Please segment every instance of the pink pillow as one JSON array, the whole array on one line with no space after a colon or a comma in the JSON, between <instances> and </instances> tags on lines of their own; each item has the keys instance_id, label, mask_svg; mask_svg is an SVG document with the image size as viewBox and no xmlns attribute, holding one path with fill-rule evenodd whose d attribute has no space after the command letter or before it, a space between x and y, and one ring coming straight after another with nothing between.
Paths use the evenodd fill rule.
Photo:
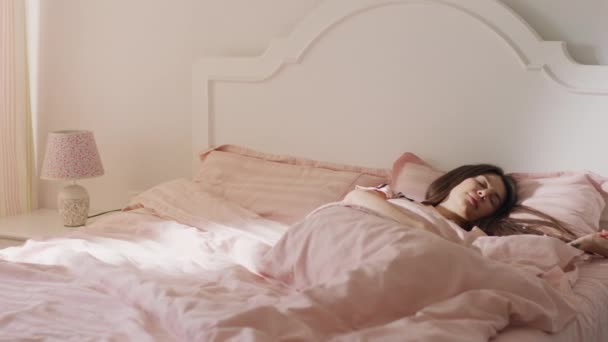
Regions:
<instances>
[{"instance_id":1,"label":"pink pillow","mask_svg":"<svg viewBox=\"0 0 608 342\"><path fill-rule=\"evenodd\" d=\"M600 222L607 211L606 204L608 193L601 189L607 185L601 177L589 172L555 172L551 173L515 173L511 174L516 181L518 186L519 203L539 210L569 224L577 235L583 235L593 233L600 229ZM521 214L514 214L514 217L526 217Z\"/></svg>"},{"instance_id":2,"label":"pink pillow","mask_svg":"<svg viewBox=\"0 0 608 342\"><path fill-rule=\"evenodd\" d=\"M445 172L434 169L420 158L411 152L406 152L394 162L391 174L391 189L396 193L401 192L409 198L419 202L425 199L426 192L430 184L436 179L443 175Z\"/></svg>"},{"instance_id":3,"label":"pink pillow","mask_svg":"<svg viewBox=\"0 0 608 342\"><path fill-rule=\"evenodd\" d=\"M201 153L201 170L194 180L200 184L201 190L213 193L252 211L265 218L288 224L298 221L315 208L324 204L341 200L355 185L372 186L388 182L389 170L376 169L321 162L314 160L264 153L233 145L223 145Z\"/></svg>"},{"instance_id":4,"label":"pink pillow","mask_svg":"<svg viewBox=\"0 0 608 342\"><path fill-rule=\"evenodd\" d=\"M589 172L554 172L550 173L516 173L512 174L518 185L518 203L534 208L554 217L570 225L578 236L595 232L601 227L608 228L608 209L606 205L608 198L608 179ZM413 153L407 152L394 162L391 186L394 192L401 192L406 196L417 201L424 200L428 186L445 172L434 169ZM513 214L513 217L526 217L522 214Z\"/></svg>"}]
</instances>

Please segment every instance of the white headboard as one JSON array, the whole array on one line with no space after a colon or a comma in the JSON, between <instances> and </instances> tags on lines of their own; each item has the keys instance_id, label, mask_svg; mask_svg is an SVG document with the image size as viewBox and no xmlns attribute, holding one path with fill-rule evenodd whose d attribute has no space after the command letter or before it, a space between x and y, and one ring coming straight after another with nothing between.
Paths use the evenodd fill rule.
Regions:
<instances>
[{"instance_id":1,"label":"white headboard","mask_svg":"<svg viewBox=\"0 0 608 342\"><path fill-rule=\"evenodd\" d=\"M466 163L493 162L509 171L543 171L585 169L608 175L608 66L579 65L571 60L562 42L544 42L524 21L498 0L329 0L324 2L295 29L287 39L274 41L264 55L254 58L216 58L197 61L193 68L193 148L195 153L211 146L228 143L242 145L265 152L288 154L327 161L386 168L403 152L412 151L436 166L447 169Z\"/></svg>"}]
</instances>

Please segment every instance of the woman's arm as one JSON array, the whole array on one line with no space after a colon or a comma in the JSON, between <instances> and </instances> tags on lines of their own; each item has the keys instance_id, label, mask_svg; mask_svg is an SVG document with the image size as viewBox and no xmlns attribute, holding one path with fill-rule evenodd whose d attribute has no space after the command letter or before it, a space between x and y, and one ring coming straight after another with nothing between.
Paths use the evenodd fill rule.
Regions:
<instances>
[{"instance_id":1,"label":"woman's arm","mask_svg":"<svg viewBox=\"0 0 608 342\"><path fill-rule=\"evenodd\" d=\"M360 206L367 208L384 215L390 217L398 222L410 224L419 224L405 213L404 210L393 204L388 201L384 193L370 189L365 189L359 188L348 193L345 197L343 202Z\"/></svg>"},{"instance_id":2,"label":"woman's arm","mask_svg":"<svg viewBox=\"0 0 608 342\"><path fill-rule=\"evenodd\" d=\"M569 243L572 246L580 249L587 252L598 254L604 257L608 257L608 231L603 231L597 233L589 234L579 238Z\"/></svg>"}]
</instances>

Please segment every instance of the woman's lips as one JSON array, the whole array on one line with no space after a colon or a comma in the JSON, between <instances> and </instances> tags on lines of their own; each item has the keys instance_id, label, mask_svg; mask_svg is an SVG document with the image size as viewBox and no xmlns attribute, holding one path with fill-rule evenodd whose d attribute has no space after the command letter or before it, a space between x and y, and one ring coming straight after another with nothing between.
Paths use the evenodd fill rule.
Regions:
<instances>
[{"instance_id":1,"label":"woman's lips","mask_svg":"<svg viewBox=\"0 0 608 342\"><path fill-rule=\"evenodd\" d=\"M470 204L476 209L478 208L478 201L475 197L470 194L467 194L467 198Z\"/></svg>"}]
</instances>

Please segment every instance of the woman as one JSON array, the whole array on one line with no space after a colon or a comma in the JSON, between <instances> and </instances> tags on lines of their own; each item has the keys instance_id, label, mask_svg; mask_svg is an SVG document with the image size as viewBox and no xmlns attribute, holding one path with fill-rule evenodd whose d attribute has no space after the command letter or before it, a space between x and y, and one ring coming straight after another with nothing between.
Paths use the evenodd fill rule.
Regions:
<instances>
[{"instance_id":1,"label":"woman","mask_svg":"<svg viewBox=\"0 0 608 342\"><path fill-rule=\"evenodd\" d=\"M577 238L565 224L548 215L534 209L520 205L516 205L517 195L515 181L509 176L504 174L503 170L497 166L485 164L461 166L440 177L429 186L423 205L432 206L445 218L454 222L467 231L478 228L488 235L502 236L520 234L549 235L560 239L579 249L608 257L608 232L600 232ZM395 208L387 208L387 201L377 201L367 197L366 204L390 213L395 217L400 215L399 210ZM514 210L533 214L538 219L531 219L511 218L508 214ZM387 193L386 189L372 192L385 199L396 198L391 194Z\"/></svg>"}]
</instances>

